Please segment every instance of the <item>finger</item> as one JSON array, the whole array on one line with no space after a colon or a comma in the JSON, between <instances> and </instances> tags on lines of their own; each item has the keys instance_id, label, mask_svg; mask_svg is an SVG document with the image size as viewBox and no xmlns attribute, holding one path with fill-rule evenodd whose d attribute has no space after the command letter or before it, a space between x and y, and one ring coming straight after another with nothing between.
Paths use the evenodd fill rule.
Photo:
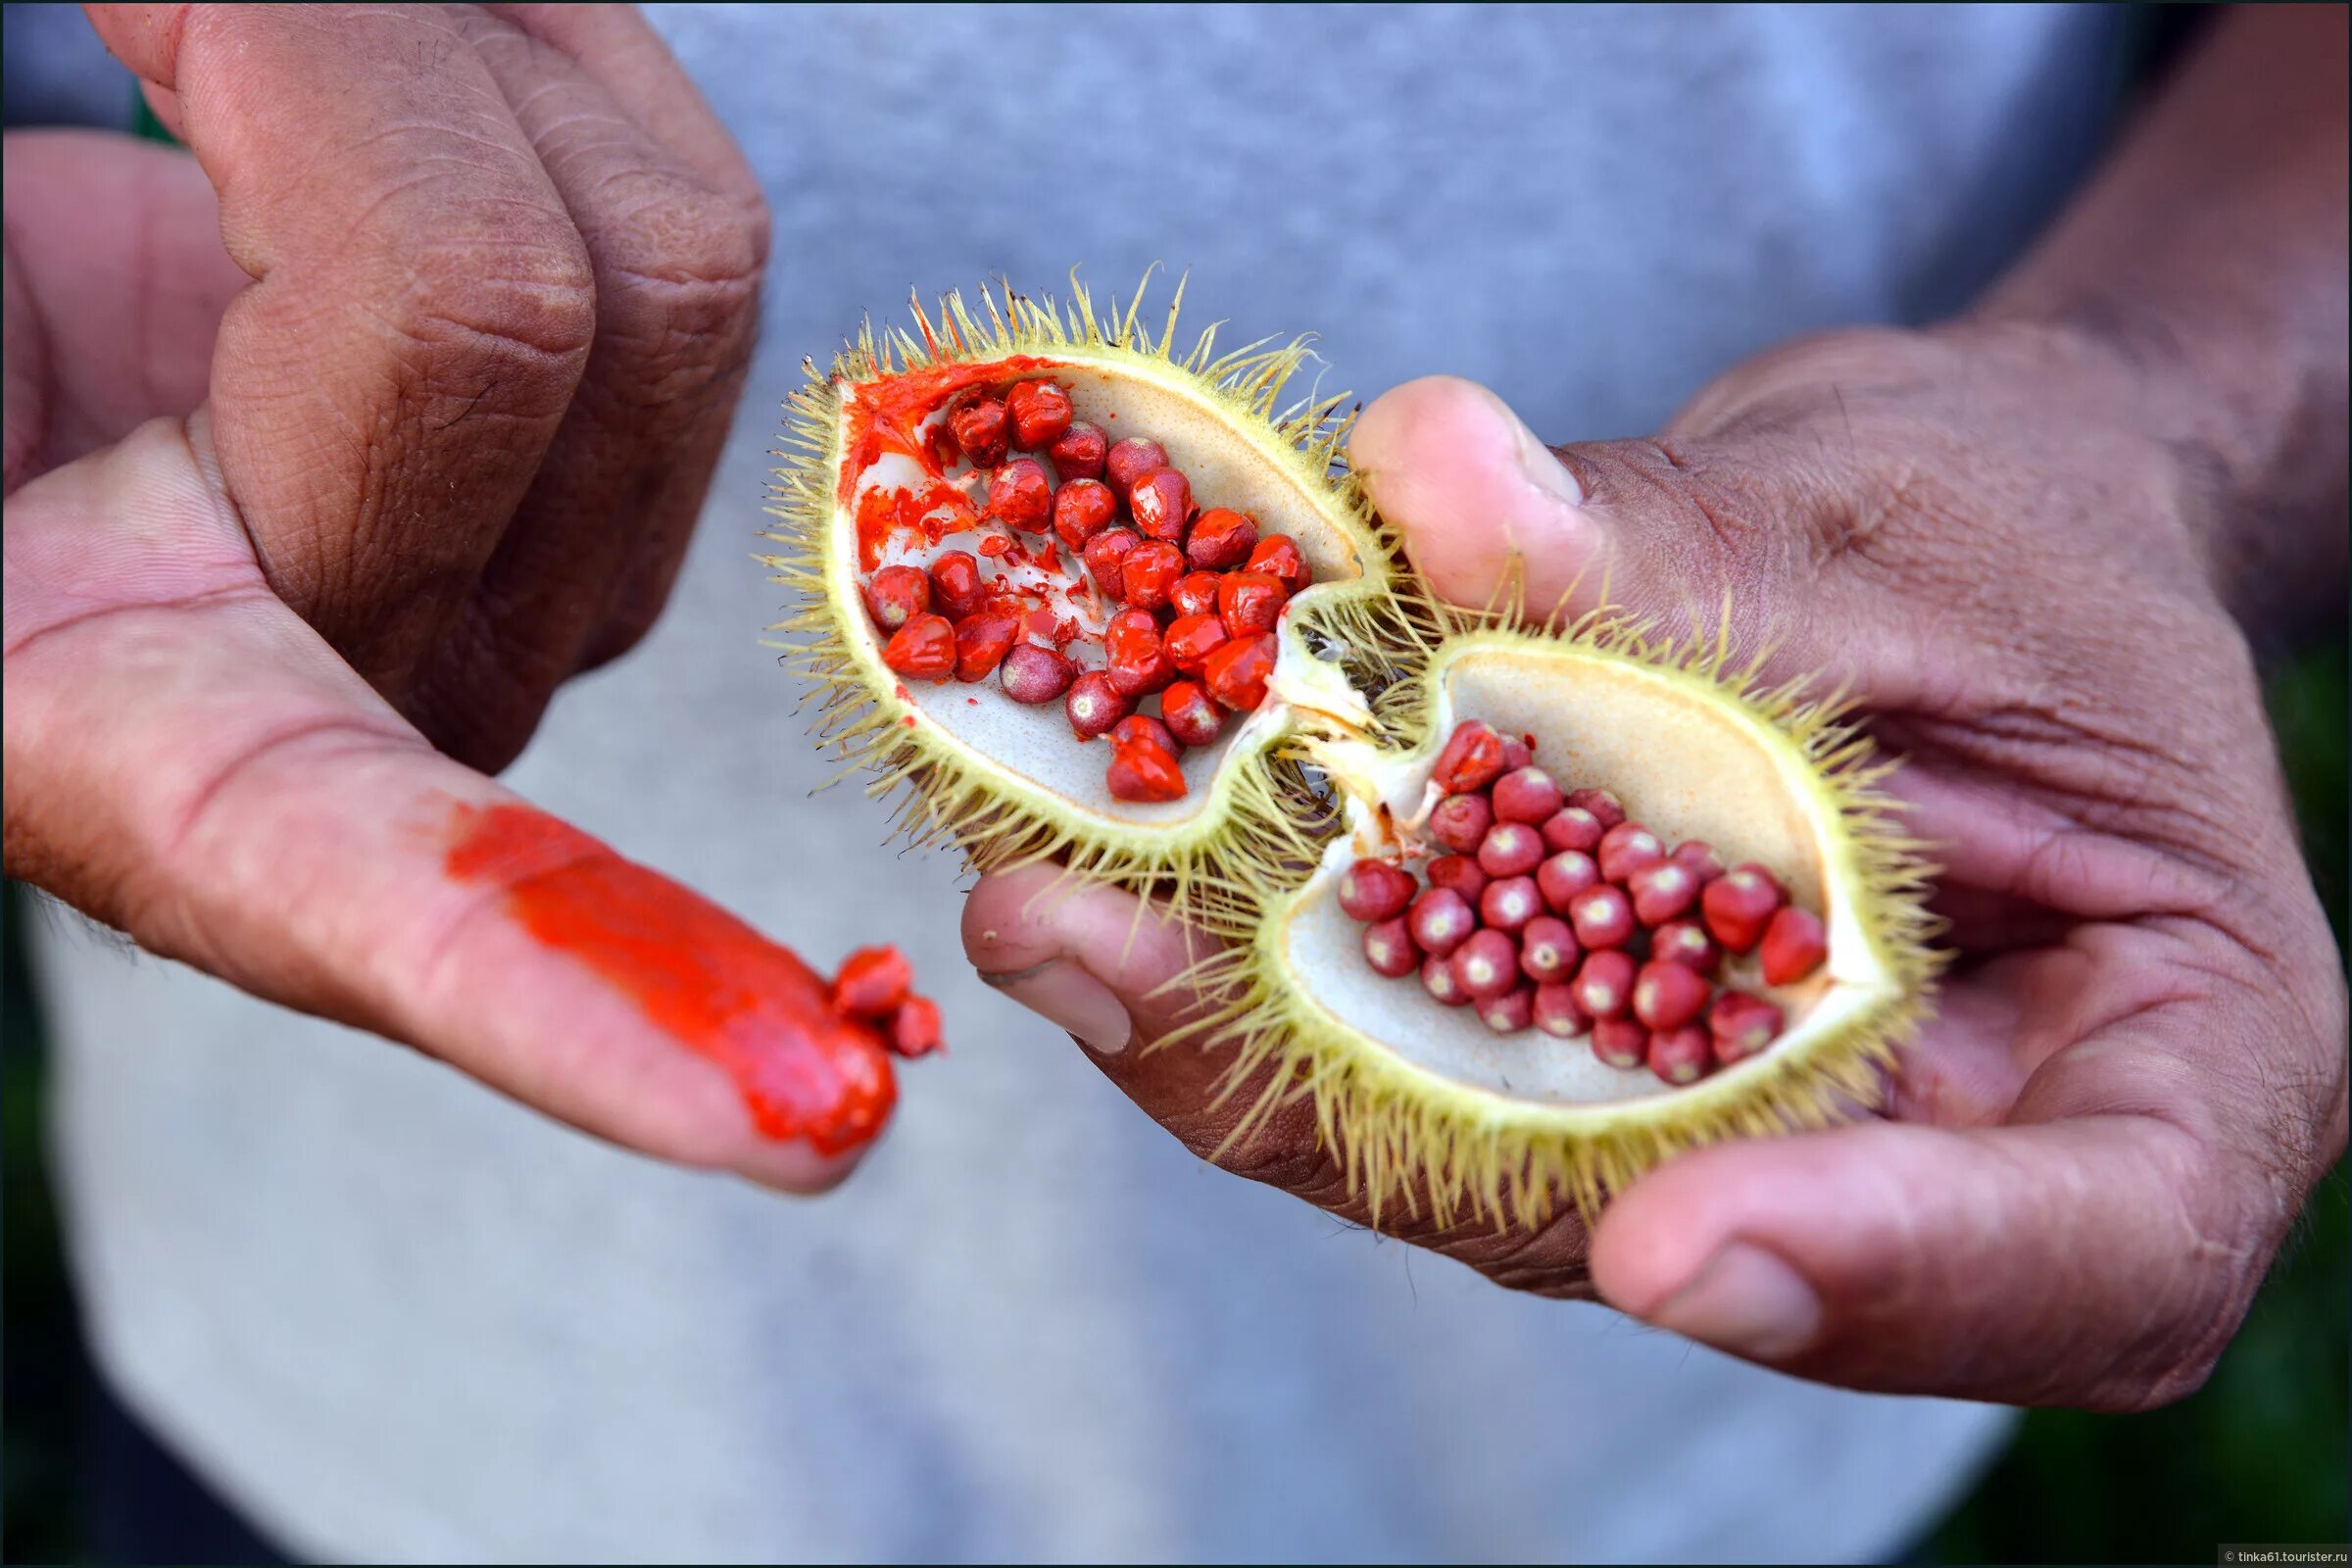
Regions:
<instances>
[{"instance_id":1,"label":"finger","mask_svg":"<svg viewBox=\"0 0 2352 1568\"><path fill-rule=\"evenodd\" d=\"M250 281L222 249L215 192L194 160L182 152L116 134L63 129L11 132L5 142L11 394L6 409L11 453L24 452L24 470L12 466L12 483L111 443L151 417L189 414L206 395L215 336L230 299Z\"/></svg>"},{"instance_id":2,"label":"finger","mask_svg":"<svg viewBox=\"0 0 2352 1568\"><path fill-rule=\"evenodd\" d=\"M1673 447L1652 440L1589 443L1548 450L1494 392L1458 377L1429 377L1393 389L1363 411L1349 450L1384 518L1401 529L1416 566L1444 599L1472 609L1519 603L1530 617L1581 613L1607 603L1652 618L1668 630L1714 632L1728 604L1736 642L1750 651L1771 647L1788 667L1845 669L1840 642L1815 633L1819 625L1838 626L1820 565L1813 520L1834 494L1836 477L1792 441Z\"/></svg>"},{"instance_id":3,"label":"finger","mask_svg":"<svg viewBox=\"0 0 2352 1568\"><path fill-rule=\"evenodd\" d=\"M588 662L617 653L647 631L672 580L710 479L749 363L757 313L760 230L691 167L643 131L604 88L564 54L499 19L466 10L457 23L509 101L585 243L595 273L598 326L585 368L561 426L452 636L443 642L420 676L415 707L428 731L451 739L477 765L502 765L518 749L558 685ZM626 623L614 625L615 605L625 602Z\"/></svg>"},{"instance_id":4,"label":"finger","mask_svg":"<svg viewBox=\"0 0 2352 1568\"><path fill-rule=\"evenodd\" d=\"M1909 1086L1964 1117L1981 1095L1989 1109L2004 1072L2022 1080L2000 1128L1937 1128L1886 1124L1708 1151L1663 1166L1635 1184L1601 1220L1593 1264L1604 1298L1654 1323L1798 1374L1873 1390L2132 1409L2193 1391L2235 1327L2289 1219L2342 1144L2343 1065L2289 1008L2266 1006L2258 991L2187 937L2091 926L2060 951L1998 960L1956 991L1960 1005L1937 1027L1980 1034L1973 1052L1954 1034Z\"/></svg>"},{"instance_id":5,"label":"finger","mask_svg":"<svg viewBox=\"0 0 2352 1568\"><path fill-rule=\"evenodd\" d=\"M754 270L763 270L770 248L772 220L760 183L734 140L665 44L633 6L495 5L487 9L571 57L646 132L693 170L707 187L735 205L741 229L752 242ZM584 655L584 663L598 664L631 648L658 615L675 579L695 518L693 511L668 511L649 520L612 586L603 627ZM705 432L710 446L699 460L707 473L723 438L723 417ZM741 345L747 357L755 343L748 335ZM756 333L756 310L746 312Z\"/></svg>"},{"instance_id":6,"label":"finger","mask_svg":"<svg viewBox=\"0 0 2352 1568\"><path fill-rule=\"evenodd\" d=\"M586 363L596 318L595 276L578 232L491 74L447 15L435 7L293 8L93 8L100 34L138 75L176 94L181 132L218 191L226 248L255 282L227 308L211 379L215 430L224 473L271 585L381 690L401 692L428 647L446 633L540 465Z\"/></svg>"},{"instance_id":7,"label":"finger","mask_svg":"<svg viewBox=\"0 0 2352 1568\"><path fill-rule=\"evenodd\" d=\"M739 204L760 229L761 260L766 252L767 214L761 185L733 139L661 37L634 7L547 4L499 4L484 8L570 57L619 104L643 129L694 170L706 184Z\"/></svg>"},{"instance_id":8,"label":"finger","mask_svg":"<svg viewBox=\"0 0 2352 1568\"><path fill-rule=\"evenodd\" d=\"M1057 867L1042 864L981 879L966 901L962 927L967 955L984 980L1071 1034L1119 1089L1196 1153L1237 1174L1279 1188L1356 1225L1374 1226L1372 1208L1320 1137L1313 1103L1300 1092L1287 1095L1262 1114L1257 1107L1277 1079L1269 1067L1236 1082L1231 1040L1167 1039L1214 1004L1178 978L1211 950L1209 942L1119 889L1074 883ZM1557 1296L1587 1296L1583 1228L1565 1216L1534 1231L1498 1228L1490 1221L1440 1226L1425 1194L1383 1205L1376 1228L1466 1262L1504 1286Z\"/></svg>"},{"instance_id":9,"label":"finger","mask_svg":"<svg viewBox=\"0 0 2352 1568\"><path fill-rule=\"evenodd\" d=\"M29 482L7 505L5 771L8 868L169 955L271 1000L406 1041L555 1117L653 1155L808 1191L840 1178L889 1109L894 1082L878 1042L830 1012L823 984L791 955L660 875L628 862L436 753L270 592L221 488L198 420L145 425L116 448Z\"/></svg>"}]
</instances>

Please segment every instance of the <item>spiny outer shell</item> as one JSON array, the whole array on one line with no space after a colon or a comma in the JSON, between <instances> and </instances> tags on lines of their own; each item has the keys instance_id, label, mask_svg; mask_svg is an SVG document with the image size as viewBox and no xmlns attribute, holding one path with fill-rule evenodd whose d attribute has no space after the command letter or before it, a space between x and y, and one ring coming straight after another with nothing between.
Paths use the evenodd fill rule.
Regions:
<instances>
[{"instance_id":1,"label":"spiny outer shell","mask_svg":"<svg viewBox=\"0 0 2352 1568\"><path fill-rule=\"evenodd\" d=\"M1656 1092L1583 1103L1529 1098L1439 1071L1340 1017L1290 960L1294 922L1324 900L1356 847L1327 841L1322 864L1261 875L1255 894L1220 904L1213 916L1235 944L1179 981L1214 1002L1174 1040L1237 1041L1226 1095L1265 1073L1264 1088L1232 1136L1239 1140L1276 1107L1311 1095L1322 1136L1378 1213L1396 1202L1418 1214L1425 1196L1441 1223L1466 1213L1533 1227L1548 1218L1563 1194L1587 1217L1642 1171L1675 1153L1726 1138L1825 1125L1879 1098L1882 1068L1918 1027L1936 966L1923 895L1930 868L1889 815L1896 805L1876 789L1892 765L1871 760L1869 743L1838 722L1837 705L1801 702L1793 687L1760 689L1752 670L1728 671L1726 639L1672 644L1613 615L1591 616L1558 639L1455 614L1454 631L1425 648L1418 673L1391 690L1381 706L1391 733L1420 738L1412 753L1381 755L1355 742L1319 749L1334 777L1375 785L1406 815L1453 720L1447 683L1461 671L1499 660L1548 673L1564 706L1610 685L1639 687L1659 733L1672 729L1676 711L1762 754L1810 839L1811 865L1789 867L1802 890L1826 902L1833 951L1813 1007L1764 1054L1687 1087L1669 1088L1638 1072ZM1409 982L1372 979L1393 989L1399 1036L1438 1055L1429 1039L1447 1024ZM1618 788L1638 815L1646 809L1639 762L1633 772L1563 781ZM1530 1053L1588 1052L1585 1039L1514 1036L1511 1048ZM1652 768L1671 764L1670 746L1652 734Z\"/></svg>"},{"instance_id":2,"label":"spiny outer shell","mask_svg":"<svg viewBox=\"0 0 2352 1568\"><path fill-rule=\"evenodd\" d=\"M1076 278L1067 314L1005 289L983 292L985 322L950 293L936 322L916 303L917 335L871 328L789 400L790 420L768 509L782 553L762 558L802 602L779 626L790 661L817 685L821 733L849 765L877 767L876 795L906 784L897 826L916 843L949 836L988 870L1060 855L1077 879L1160 884L1180 906L1231 884L1227 867L1295 858L1300 838L1287 812L1296 793L1296 771L1267 754L1298 724L1316 725L1322 716L1277 700L1283 692L1312 693L1315 671L1300 669L1311 649L1333 654L1354 678L1376 684L1421 629L1410 622L1425 610L1420 590L1396 563L1396 539L1375 522L1357 477L1347 471L1341 447L1354 415L1341 416L1345 395L1281 404L1283 386L1307 357L1307 338L1269 348L1265 339L1218 357L1212 324L1181 359L1174 354L1181 283L1157 337L1137 323L1142 298L1101 319ZM838 493L844 458L845 387L935 368L1027 355L1143 383L1183 401L1276 470L1352 551L1360 575L1307 589L1286 620L1277 697L1241 726L1198 808L1103 814L988 758L927 721L878 656L878 642L864 618L855 551L842 548ZM1296 518L1265 517L1267 530L1298 532Z\"/></svg>"}]
</instances>

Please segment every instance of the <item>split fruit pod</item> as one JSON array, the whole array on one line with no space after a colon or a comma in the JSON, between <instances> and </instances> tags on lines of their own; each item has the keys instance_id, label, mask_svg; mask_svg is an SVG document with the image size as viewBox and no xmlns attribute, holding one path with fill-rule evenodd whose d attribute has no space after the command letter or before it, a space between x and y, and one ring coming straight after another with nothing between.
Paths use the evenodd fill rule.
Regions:
<instances>
[{"instance_id":1,"label":"split fruit pod","mask_svg":"<svg viewBox=\"0 0 2352 1568\"><path fill-rule=\"evenodd\" d=\"M873 793L907 792L900 827L915 840L948 839L984 870L1054 857L1086 878L1191 893L1281 853L1296 840L1288 750L1302 731L1356 732L1371 722L1364 690L1382 677L1379 652L1398 642L1410 587L1343 457L1345 396L1297 398L1284 390L1307 357L1304 340L1216 352L1214 326L1178 348L1182 286L1154 330L1136 300L1103 314L1076 279L1068 306L984 289L977 311L953 293L906 329L865 329L789 401L786 462L770 487L771 565L800 602L782 631L789 662L818 686L820 739L879 774ZM978 568L977 590L962 567L953 607L931 594L936 621L998 613L1012 618L1019 642L1050 649L1076 666L1066 696L1016 702L997 679L969 679L941 652L948 625L889 620L869 597L876 574L909 566L938 580L943 560L959 555ZM992 494L1031 483L1040 468L1053 489L1081 486L1089 505L1070 508L1070 537L991 513ZM1162 715L1164 694L1181 683L1167 748L1126 746L1110 731L1129 712ZM1015 417L1051 408L1024 450Z\"/></svg>"},{"instance_id":2,"label":"split fruit pod","mask_svg":"<svg viewBox=\"0 0 2352 1568\"><path fill-rule=\"evenodd\" d=\"M909 793L908 831L955 842L984 870L1052 858L1077 878L1150 890L1224 944L1182 981L1200 1000L1178 1042L1232 1052L1223 1092L1248 1102L1236 1138L1287 1103L1311 1099L1321 1135L1370 1206L1533 1227L1566 1204L1588 1214L1658 1159L1713 1141L1824 1124L1880 1097L1883 1069L1925 1015L1936 971L1923 863L1880 786L1888 770L1835 708L1729 666L1724 636L1672 637L1605 609L1558 630L1440 607L1412 575L1347 466L1341 399L1284 401L1303 343L1214 353L1211 331L1179 356L1174 306L1157 331L1139 326L1140 301L1102 317L1076 285L1067 309L998 290L976 315L953 294L913 331L866 332L791 401L793 453L773 491L775 568L801 599L788 645L822 694L822 736ZM1463 962L1422 949L1402 906L1475 864L1481 887L1459 898L1478 938ZM1019 679L973 678L969 646L991 656L1004 619L1043 654L1019 656ZM1027 528L1045 486L1087 485L1068 530ZM1506 945L1521 955L1521 978L1497 966ZM926 611L907 570L934 583ZM1167 565L1129 569L1159 545ZM1032 699L1068 679L1066 703Z\"/></svg>"}]
</instances>

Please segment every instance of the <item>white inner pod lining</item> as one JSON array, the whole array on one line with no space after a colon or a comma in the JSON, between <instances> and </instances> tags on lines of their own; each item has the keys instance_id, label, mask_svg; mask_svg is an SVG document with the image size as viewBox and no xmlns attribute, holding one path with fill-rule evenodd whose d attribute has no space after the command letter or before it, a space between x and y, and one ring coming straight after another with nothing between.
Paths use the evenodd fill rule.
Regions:
<instances>
[{"instance_id":1,"label":"white inner pod lining","mask_svg":"<svg viewBox=\"0 0 2352 1568\"><path fill-rule=\"evenodd\" d=\"M886 452L859 474L849 506L835 508L828 554L833 592L861 612L850 619L856 654L921 722L928 721L990 771L1105 820L1128 825L1177 827L1196 821L1212 800L1219 769L1236 751L1253 752L1288 722L1275 696L1205 748L1188 749L1181 760L1188 794L1173 803L1132 803L1113 800L1104 782L1110 748L1074 737L1059 701L1028 708L1005 697L995 674L975 683L904 681L879 660L884 637L862 612L864 579L857 550L857 502L877 483L899 488L921 476L912 460ZM1078 348L1018 374L1020 379L1052 378L1069 392L1077 420L1098 423L1111 443L1133 434L1158 441L1191 482L1197 507L1221 506L1252 514L1264 534L1285 533L1295 541L1317 580L1293 603L1311 604L1314 596L1364 574L1355 545L1325 515L1328 494L1318 499L1275 454L1280 444L1270 427L1237 429L1232 413L1204 398L1183 370L1167 363L1125 354L1096 362ZM936 548L886 551L884 561L925 564L942 550L975 548L975 535L953 535ZM844 384L839 448L846 458L858 386ZM1055 600L1056 612L1075 615L1089 638L1099 636L1100 622L1085 613L1082 601ZM1081 664L1100 664L1100 650L1069 649ZM1277 668L1305 655L1286 640ZM1088 581L1082 564L1067 567L1075 580ZM1040 536L1016 535L1034 549ZM946 416L944 406L923 422ZM1004 569L983 560L984 572ZM950 477L969 469L959 462Z\"/></svg>"},{"instance_id":2,"label":"white inner pod lining","mask_svg":"<svg viewBox=\"0 0 2352 1568\"><path fill-rule=\"evenodd\" d=\"M1537 760L1566 789L1607 787L1668 845L1695 837L1710 842L1728 866L1751 859L1770 868L1801 906L1826 912L1831 954L1821 972L1791 987L1763 988L1752 958L1728 962L1721 978L1780 1004L1790 1023L1760 1057L1715 1072L1707 1082L1728 1081L1862 1011L1894 990L1847 899L1859 876L1839 861L1845 840L1835 824L1836 808L1791 741L1722 701L1701 696L1699 678L1560 645L1544 649L1471 639L1448 651L1440 673L1432 735L1418 751L1383 766L1374 784L1400 819L1418 810L1437 753L1459 717L1479 717L1504 733L1534 735ZM1430 998L1414 975L1393 980L1373 972L1360 953L1362 928L1337 906L1338 880L1358 854L1350 835L1334 842L1316 875L1285 908L1280 942L1288 975L1334 1019L1424 1071L1512 1100L1556 1104L1602 1104L1692 1092L1664 1082L1644 1068L1614 1069L1594 1057L1587 1036L1562 1039L1532 1029L1500 1036L1485 1026L1473 1006L1446 1007ZM1350 800L1353 823L1369 822L1369 809Z\"/></svg>"}]
</instances>

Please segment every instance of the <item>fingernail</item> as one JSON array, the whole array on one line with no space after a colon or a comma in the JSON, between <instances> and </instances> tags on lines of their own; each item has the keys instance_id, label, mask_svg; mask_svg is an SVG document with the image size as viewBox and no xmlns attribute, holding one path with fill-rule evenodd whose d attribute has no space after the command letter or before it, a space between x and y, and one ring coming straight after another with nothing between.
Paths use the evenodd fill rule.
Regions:
<instances>
[{"instance_id":1,"label":"fingernail","mask_svg":"<svg viewBox=\"0 0 2352 1568\"><path fill-rule=\"evenodd\" d=\"M1531 484L1547 497L1569 507L1582 507L1586 497L1572 472L1554 456L1507 404L1497 397L1493 400L1512 431L1519 466Z\"/></svg>"},{"instance_id":2,"label":"fingernail","mask_svg":"<svg viewBox=\"0 0 2352 1568\"><path fill-rule=\"evenodd\" d=\"M1105 986L1072 959L1054 959L1029 969L1001 974L982 974L980 978L1016 1002L1072 1034L1089 1049L1106 1056L1124 1051L1132 1035L1132 1021L1120 1002Z\"/></svg>"},{"instance_id":3,"label":"fingernail","mask_svg":"<svg viewBox=\"0 0 2352 1568\"><path fill-rule=\"evenodd\" d=\"M1810 1284L1787 1262L1760 1247L1738 1241L1725 1245L1691 1281L1644 1316L1653 1324L1734 1353L1765 1361L1785 1360L1807 1348L1821 1329L1822 1305Z\"/></svg>"}]
</instances>

